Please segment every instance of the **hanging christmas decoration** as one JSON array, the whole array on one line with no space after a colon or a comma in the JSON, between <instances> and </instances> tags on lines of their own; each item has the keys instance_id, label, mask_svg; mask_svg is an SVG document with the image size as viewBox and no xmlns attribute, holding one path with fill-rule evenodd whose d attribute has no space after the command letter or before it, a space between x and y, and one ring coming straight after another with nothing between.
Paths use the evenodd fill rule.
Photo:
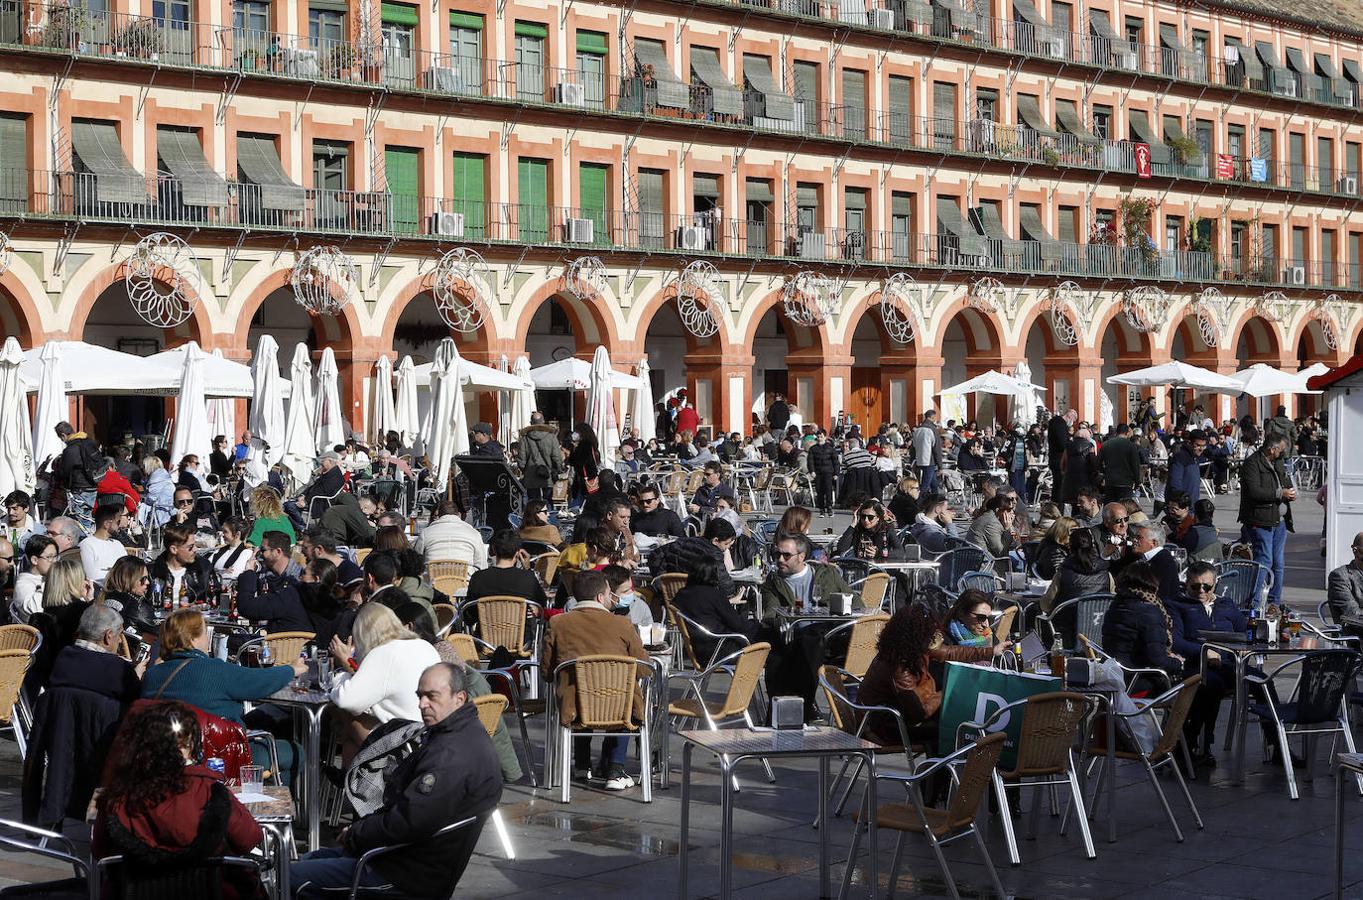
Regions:
<instances>
[{"instance_id":1,"label":"hanging christmas decoration","mask_svg":"<svg viewBox=\"0 0 1363 900\"><path fill-rule=\"evenodd\" d=\"M1168 309L1169 302L1167 293L1161 288L1151 285L1142 285L1127 290L1124 294L1122 304L1123 313L1129 325L1138 332L1147 333L1156 331L1164 322Z\"/></svg>"},{"instance_id":2,"label":"hanging christmas decoration","mask_svg":"<svg viewBox=\"0 0 1363 900\"><path fill-rule=\"evenodd\" d=\"M14 249L7 233L0 231L0 275L5 274L11 266L13 261L13 253Z\"/></svg>"},{"instance_id":3,"label":"hanging christmas decoration","mask_svg":"<svg viewBox=\"0 0 1363 900\"><path fill-rule=\"evenodd\" d=\"M1258 314L1268 321L1280 325L1285 325L1291 319L1293 302L1281 291L1275 290L1264 293L1255 303L1255 309Z\"/></svg>"},{"instance_id":4,"label":"hanging christmas decoration","mask_svg":"<svg viewBox=\"0 0 1363 900\"><path fill-rule=\"evenodd\" d=\"M1001 302L1005 293L1003 284L997 279L989 276L977 278L971 285L967 297L967 305L972 308L983 312L996 313L1000 311Z\"/></svg>"},{"instance_id":5,"label":"hanging christmas decoration","mask_svg":"<svg viewBox=\"0 0 1363 900\"><path fill-rule=\"evenodd\" d=\"M124 265L125 287L131 303L141 319L150 325L160 328L173 328L187 321L193 313L193 305L198 294L198 269L195 257L181 238L165 232L155 232L139 240Z\"/></svg>"},{"instance_id":6,"label":"hanging christmas decoration","mask_svg":"<svg viewBox=\"0 0 1363 900\"><path fill-rule=\"evenodd\" d=\"M581 300L590 300L601 296L607 289L606 267L600 258L593 256L575 258L569 265L565 275L566 289L577 298Z\"/></svg>"},{"instance_id":7,"label":"hanging christmas decoration","mask_svg":"<svg viewBox=\"0 0 1363 900\"><path fill-rule=\"evenodd\" d=\"M359 270L353 259L335 245L314 247L300 255L293 268L290 281L297 302L313 315L337 316L351 303L360 281Z\"/></svg>"},{"instance_id":8,"label":"hanging christmas decoration","mask_svg":"<svg viewBox=\"0 0 1363 900\"><path fill-rule=\"evenodd\" d=\"M879 306L882 322L891 339L900 344L907 344L913 341L917 333L921 319L921 308L922 300L919 286L909 274L900 272L887 279L882 287Z\"/></svg>"},{"instance_id":9,"label":"hanging christmas decoration","mask_svg":"<svg viewBox=\"0 0 1363 900\"><path fill-rule=\"evenodd\" d=\"M1197 317L1199 332L1203 342L1209 348L1215 348L1219 346L1225 333L1230 326L1231 312L1234 300L1224 295L1218 288L1210 286L1200 292L1194 306L1194 311Z\"/></svg>"},{"instance_id":10,"label":"hanging christmas decoration","mask_svg":"<svg viewBox=\"0 0 1363 900\"><path fill-rule=\"evenodd\" d=\"M1322 338L1327 348L1331 351L1337 350L1339 346L1339 327L1333 312L1342 302L1340 297L1336 294L1330 294L1316 304L1312 314L1319 324L1322 334Z\"/></svg>"},{"instance_id":11,"label":"hanging christmas decoration","mask_svg":"<svg viewBox=\"0 0 1363 900\"><path fill-rule=\"evenodd\" d=\"M783 305L786 315L793 323L809 327L818 327L836 312L840 289L836 282L821 273L805 270L787 278L783 292Z\"/></svg>"},{"instance_id":12,"label":"hanging christmas decoration","mask_svg":"<svg viewBox=\"0 0 1363 900\"><path fill-rule=\"evenodd\" d=\"M707 338L716 334L719 328L719 322L715 311L722 295L718 272L712 264L701 259L692 262L682 269L676 284L678 313L684 327L697 338Z\"/></svg>"},{"instance_id":13,"label":"hanging christmas decoration","mask_svg":"<svg viewBox=\"0 0 1363 900\"><path fill-rule=\"evenodd\" d=\"M1065 346L1076 346L1079 342L1080 338L1076 325L1078 318L1077 308L1082 292L1078 284L1072 281L1063 281L1051 289L1049 305L1049 312L1053 330L1058 341Z\"/></svg>"},{"instance_id":14,"label":"hanging christmas decoration","mask_svg":"<svg viewBox=\"0 0 1363 900\"><path fill-rule=\"evenodd\" d=\"M466 333L478 330L484 323L484 309L490 306L492 295L491 280L487 264L479 253L469 248L461 247L446 252L438 262L433 277L433 295L439 315L451 329Z\"/></svg>"}]
</instances>

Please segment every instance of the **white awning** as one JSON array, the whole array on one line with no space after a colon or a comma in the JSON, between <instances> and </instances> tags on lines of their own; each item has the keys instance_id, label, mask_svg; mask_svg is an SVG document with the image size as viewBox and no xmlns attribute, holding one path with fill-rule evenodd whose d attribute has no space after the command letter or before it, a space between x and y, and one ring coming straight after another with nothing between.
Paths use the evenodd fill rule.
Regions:
<instances>
[{"instance_id":1,"label":"white awning","mask_svg":"<svg viewBox=\"0 0 1363 900\"><path fill-rule=\"evenodd\" d=\"M1177 361L1166 363L1112 376L1107 379L1108 383L1135 386L1160 386L1183 387L1219 393L1239 394L1243 391L1240 382L1207 369Z\"/></svg>"},{"instance_id":2,"label":"white awning","mask_svg":"<svg viewBox=\"0 0 1363 900\"><path fill-rule=\"evenodd\" d=\"M954 386L944 389L940 392L940 396L959 395L978 393L1018 396L1031 396L1033 392L1046 391L1044 387L1018 379L995 370L994 369Z\"/></svg>"},{"instance_id":3,"label":"white awning","mask_svg":"<svg viewBox=\"0 0 1363 900\"><path fill-rule=\"evenodd\" d=\"M590 384L591 362L574 357L570 357L550 364L532 369L530 375L537 389L586 391ZM642 386L642 380L635 376L614 370L613 379L613 386L618 389L636 389Z\"/></svg>"},{"instance_id":4,"label":"white awning","mask_svg":"<svg viewBox=\"0 0 1363 900\"><path fill-rule=\"evenodd\" d=\"M521 390L531 387L529 383L513 374L475 363L461 357L458 362L461 379L461 383L465 386L490 390ZM416 384L420 387L429 387L431 383L432 362L414 366Z\"/></svg>"}]
</instances>

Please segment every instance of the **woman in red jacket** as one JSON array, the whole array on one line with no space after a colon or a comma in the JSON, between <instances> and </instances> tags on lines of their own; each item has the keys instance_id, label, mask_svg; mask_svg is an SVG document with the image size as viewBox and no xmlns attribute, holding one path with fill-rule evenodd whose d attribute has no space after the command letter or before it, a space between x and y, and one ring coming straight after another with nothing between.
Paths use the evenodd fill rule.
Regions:
<instances>
[{"instance_id":1,"label":"woman in red jacket","mask_svg":"<svg viewBox=\"0 0 1363 900\"><path fill-rule=\"evenodd\" d=\"M221 777L204 766L201 731L192 708L175 700L135 707L124 722L114 742L97 805L91 848L94 859L123 854L130 871L145 873L161 866L178 866L221 855L245 855L262 841L262 831L249 811L223 784ZM237 869L229 869L225 875L224 896L241 898L259 895L259 886Z\"/></svg>"}]
</instances>

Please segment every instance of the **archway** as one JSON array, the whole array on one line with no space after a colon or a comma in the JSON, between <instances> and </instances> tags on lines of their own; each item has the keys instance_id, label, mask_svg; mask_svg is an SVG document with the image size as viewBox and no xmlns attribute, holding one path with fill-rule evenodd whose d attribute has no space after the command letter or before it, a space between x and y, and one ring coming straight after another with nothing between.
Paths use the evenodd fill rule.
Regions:
<instances>
[{"instance_id":1,"label":"archway","mask_svg":"<svg viewBox=\"0 0 1363 900\"><path fill-rule=\"evenodd\" d=\"M530 304L522 317L519 329L520 343L533 369L570 357L590 359L597 346L606 346L611 352L613 366L622 372L633 368L626 360L615 360L616 345L607 320L592 300L588 301L548 288L544 296ZM536 390L537 407L549 421L563 424L581 418L585 413L585 393L565 390Z\"/></svg>"},{"instance_id":2,"label":"archway","mask_svg":"<svg viewBox=\"0 0 1363 900\"><path fill-rule=\"evenodd\" d=\"M974 308L961 308L953 314L941 332L940 351L943 360L941 386L947 388L993 369L1002 369L1001 344L998 327L991 317ZM943 396L941 404L941 421L967 421L1007 423L1010 414L1008 398L986 394Z\"/></svg>"},{"instance_id":3,"label":"archway","mask_svg":"<svg viewBox=\"0 0 1363 900\"><path fill-rule=\"evenodd\" d=\"M15 336L24 350L34 348L34 328L39 323L30 321L27 311L17 297L4 288L0 286L0 332L5 336Z\"/></svg>"},{"instance_id":4,"label":"archway","mask_svg":"<svg viewBox=\"0 0 1363 900\"><path fill-rule=\"evenodd\" d=\"M1077 344L1068 344L1060 339L1049 312L1040 312L1027 329L1023 353L1031 373L1031 382L1046 389L1037 399L1039 405L1062 413L1079 402L1082 386L1079 382L1079 348ZM1024 424L1035 422L1036 409L1021 410ZM1071 323L1074 329L1082 328L1083 323Z\"/></svg>"},{"instance_id":5,"label":"archway","mask_svg":"<svg viewBox=\"0 0 1363 900\"><path fill-rule=\"evenodd\" d=\"M1218 348L1208 346L1203 338L1197 315L1190 312L1183 317L1174 332L1171 344L1171 359L1184 362L1214 371L1219 370ZM1223 405L1221 395L1202 393L1181 389L1171 391L1171 410L1181 409L1190 412L1197 406L1201 406L1205 414L1215 421Z\"/></svg>"},{"instance_id":6,"label":"archway","mask_svg":"<svg viewBox=\"0 0 1363 900\"><path fill-rule=\"evenodd\" d=\"M1256 314L1243 322L1234 343L1236 368L1243 369L1255 363L1262 363L1275 367L1281 366L1282 352L1278 329L1270 322ZM1276 397L1255 398L1243 394L1235 401L1235 414L1237 419L1248 413L1260 422L1272 415L1282 398Z\"/></svg>"},{"instance_id":7,"label":"archway","mask_svg":"<svg viewBox=\"0 0 1363 900\"><path fill-rule=\"evenodd\" d=\"M674 301L668 299L661 304L642 328L641 345L648 357L650 384L654 403L663 403L685 388L703 423L714 424L718 422L718 408L722 399L717 393L723 389L723 382L718 371L724 342L722 331L701 339L685 328ZM618 360L617 367L628 361Z\"/></svg>"},{"instance_id":8,"label":"archway","mask_svg":"<svg viewBox=\"0 0 1363 900\"><path fill-rule=\"evenodd\" d=\"M764 422L767 410L778 393L786 398L804 423L824 424L828 385L824 383L825 343L820 329L795 324L784 315L780 303L776 301L763 313L752 333L749 345L754 358L751 412Z\"/></svg>"},{"instance_id":9,"label":"archway","mask_svg":"<svg viewBox=\"0 0 1363 900\"><path fill-rule=\"evenodd\" d=\"M1323 363L1333 367L1338 364L1338 352L1329 348L1326 342L1324 331L1319 320L1312 318L1306 322L1301 331L1296 348L1297 366L1298 372L1317 363ZM1324 414L1323 395L1299 394L1295 396L1296 415L1301 416Z\"/></svg>"},{"instance_id":10,"label":"archway","mask_svg":"<svg viewBox=\"0 0 1363 900\"><path fill-rule=\"evenodd\" d=\"M391 344L380 351L389 355L395 371L403 357L410 356L414 364L421 365L433 361L438 345L446 338L453 338L461 356L475 362L501 368L501 360L489 360L487 324L468 333L451 328L440 315L431 291L425 289L405 302L391 328ZM498 406L496 396L490 392L466 392L465 400L467 417L470 424L480 421L498 424ZM424 418L426 405L431 401L429 392L421 390L418 394L419 409ZM514 364L514 359L507 358L507 368Z\"/></svg>"},{"instance_id":11,"label":"archway","mask_svg":"<svg viewBox=\"0 0 1363 900\"><path fill-rule=\"evenodd\" d=\"M1153 364L1153 343L1150 335L1133 329L1119 310L1114 310L1099 331L1103 336L1101 347L1102 362L1099 389L1100 394L1097 423L1100 427L1119 422L1131 422L1141 398L1156 397L1156 389L1111 385L1107 379L1117 374L1147 367ZM1163 402L1160 398L1157 407L1164 409ZM1110 424L1107 418L1109 409L1112 418Z\"/></svg>"}]
</instances>

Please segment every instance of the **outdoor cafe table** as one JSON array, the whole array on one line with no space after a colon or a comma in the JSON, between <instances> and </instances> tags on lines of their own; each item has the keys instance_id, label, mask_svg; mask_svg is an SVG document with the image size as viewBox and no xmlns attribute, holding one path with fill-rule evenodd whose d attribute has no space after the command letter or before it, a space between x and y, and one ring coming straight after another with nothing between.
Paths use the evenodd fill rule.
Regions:
<instances>
[{"instance_id":1,"label":"outdoor cafe table","mask_svg":"<svg viewBox=\"0 0 1363 900\"><path fill-rule=\"evenodd\" d=\"M1343 897L1344 875L1344 799L1346 792L1345 783L1350 780L1347 776L1351 774L1359 778L1363 778L1363 754L1353 753L1341 753L1336 756L1334 762L1336 779L1335 788L1335 832L1334 855L1334 884L1333 897L1338 900Z\"/></svg>"},{"instance_id":2,"label":"outdoor cafe table","mask_svg":"<svg viewBox=\"0 0 1363 900\"><path fill-rule=\"evenodd\" d=\"M1235 684L1233 713L1235 726L1232 736L1234 741L1230 784L1239 786L1244 782L1244 765L1248 712L1248 695L1246 676L1250 660L1256 656L1295 656L1321 647L1317 638L1303 636L1280 641L1272 644L1264 642L1242 642L1207 640L1203 648L1219 651L1234 658L1234 678Z\"/></svg>"},{"instance_id":3,"label":"outdoor cafe table","mask_svg":"<svg viewBox=\"0 0 1363 900\"><path fill-rule=\"evenodd\" d=\"M329 702L329 694L325 691L314 689L296 691L291 683L263 701L299 710L305 715L307 722L306 739L304 749L304 764L301 768L305 808L308 831L307 845L310 850L318 849L320 845L321 752L320 741L322 715Z\"/></svg>"},{"instance_id":4,"label":"outdoor cafe table","mask_svg":"<svg viewBox=\"0 0 1363 900\"><path fill-rule=\"evenodd\" d=\"M816 623L841 623L854 620L862 616L873 614L880 610L871 610L841 614L832 613L828 607L814 607L812 611L796 611L787 607L778 606L775 612L778 627L783 637L788 637L797 625Z\"/></svg>"},{"instance_id":5,"label":"outdoor cafe table","mask_svg":"<svg viewBox=\"0 0 1363 900\"><path fill-rule=\"evenodd\" d=\"M878 873L875 849L877 842L876 818L875 745L833 728L807 726L802 730L778 731L767 729L688 730L679 733L685 743L683 751L678 896L684 900L688 898L689 833L692 754L696 747L719 755L721 802L720 884L719 898L726 900L732 896L733 808L734 781L732 774L738 763L747 760L806 757L818 759L818 822L828 823L829 763L832 758L855 756L864 760L867 783L867 793L864 807L868 826L868 846L872 848L868 883L873 897L877 889ZM830 828L819 828L820 898L830 897Z\"/></svg>"}]
</instances>

